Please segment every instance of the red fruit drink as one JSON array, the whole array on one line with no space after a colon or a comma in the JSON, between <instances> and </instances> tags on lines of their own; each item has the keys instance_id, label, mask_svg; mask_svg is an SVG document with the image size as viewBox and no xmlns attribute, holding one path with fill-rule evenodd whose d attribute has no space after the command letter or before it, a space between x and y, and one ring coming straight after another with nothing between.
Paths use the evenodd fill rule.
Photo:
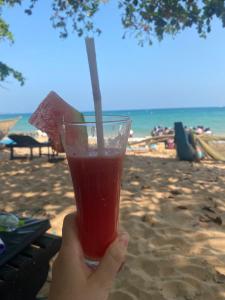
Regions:
<instances>
[{"instance_id":1,"label":"red fruit drink","mask_svg":"<svg viewBox=\"0 0 225 300\"><path fill-rule=\"evenodd\" d=\"M121 179L123 155L122 153L117 153L112 150L107 150L107 154L100 156L95 152L91 153L87 156L83 156L67 157L69 165L75 193L77 209L77 221L79 237L86 259L99 260L104 254L106 249L116 237L119 211L120 183Z\"/></svg>"}]
</instances>

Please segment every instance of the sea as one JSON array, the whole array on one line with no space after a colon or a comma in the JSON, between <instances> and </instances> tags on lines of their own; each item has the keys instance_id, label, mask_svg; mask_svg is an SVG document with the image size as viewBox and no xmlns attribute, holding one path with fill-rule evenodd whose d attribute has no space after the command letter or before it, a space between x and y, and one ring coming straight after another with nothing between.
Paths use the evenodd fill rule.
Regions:
<instances>
[{"instance_id":1,"label":"sea","mask_svg":"<svg viewBox=\"0 0 225 300\"><path fill-rule=\"evenodd\" d=\"M122 110L108 111L103 112L106 115L125 115L129 116L132 121L132 129L134 133L133 137L142 137L149 136L154 126L173 127L174 122L182 121L185 126L192 127L203 126L206 128L210 128L214 134L225 135L225 107L202 107L200 108L181 108L159 109ZM0 114L0 120L13 118L19 116L21 117L17 123L11 130L11 132L31 132L36 130L36 128L29 124L28 120L31 114L27 113L25 114ZM83 112L86 113L91 113L89 112Z\"/></svg>"}]
</instances>

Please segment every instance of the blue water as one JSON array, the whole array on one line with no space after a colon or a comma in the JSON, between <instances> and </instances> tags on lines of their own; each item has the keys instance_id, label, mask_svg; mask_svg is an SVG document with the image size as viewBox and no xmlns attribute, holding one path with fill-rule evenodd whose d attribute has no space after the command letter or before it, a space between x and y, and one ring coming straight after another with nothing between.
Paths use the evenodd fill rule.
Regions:
<instances>
[{"instance_id":1,"label":"blue water","mask_svg":"<svg viewBox=\"0 0 225 300\"><path fill-rule=\"evenodd\" d=\"M173 127L173 123L177 121L182 121L185 126L192 127L199 125L203 125L205 127L210 127L213 133L220 134L225 134L225 107L217 108L211 107L209 108L188 108L166 109L156 109L134 110L108 111L104 114L127 115L131 118L132 122L132 128L134 132L134 137L142 137L150 134L151 131L154 126L158 125L170 127ZM14 127L10 130L14 132L16 131L23 132L33 131L36 129L27 122L31 114L6 114L4 115L0 115L0 120L5 119L12 118L16 116L21 116L21 118Z\"/></svg>"},{"instance_id":2,"label":"blue water","mask_svg":"<svg viewBox=\"0 0 225 300\"><path fill-rule=\"evenodd\" d=\"M0 114L0 120L16 118L14 117L20 117L19 121L17 122L15 126L11 128L11 132L29 132L37 130L37 129L30 124L29 123L28 121L31 114L27 113L28 114Z\"/></svg>"}]
</instances>

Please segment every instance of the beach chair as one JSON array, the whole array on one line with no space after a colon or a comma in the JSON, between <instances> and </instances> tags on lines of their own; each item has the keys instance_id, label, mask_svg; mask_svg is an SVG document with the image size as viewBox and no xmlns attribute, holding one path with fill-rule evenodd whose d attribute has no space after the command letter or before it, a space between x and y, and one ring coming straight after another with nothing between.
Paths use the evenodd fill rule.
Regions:
<instances>
[{"instance_id":1,"label":"beach chair","mask_svg":"<svg viewBox=\"0 0 225 300\"><path fill-rule=\"evenodd\" d=\"M30 150L30 159L33 159L33 149L35 148L39 148L39 156L42 156L42 149L43 147L47 147L48 149L48 158L50 155L50 151L51 143L49 142L39 142L35 139L32 137L27 135L11 134L8 136L12 141L12 143L7 144L6 147L10 149L10 158L11 160L17 158L19 158L14 156L14 148L29 148Z\"/></svg>"},{"instance_id":2,"label":"beach chair","mask_svg":"<svg viewBox=\"0 0 225 300\"><path fill-rule=\"evenodd\" d=\"M183 126L182 122L176 122L174 123L175 133L175 142L176 146L177 156L180 160L189 161L194 161L198 160L197 152L195 148L194 141L191 135L189 137Z\"/></svg>"},{"instance_id":3,"label":"beach chair","mask_svg":"<svg viewBox=\"0 0 225 300\"><path fill-rule=\"evenodd\" d=\"M25 227L21 226L21 229L11 232L0 232L0 238L5 242L6 250L0 256L0 299L5 300L35 300L37 294L45 282L46 281L49 269L49 260L59 251L61 244L61 238L57 236L45 233L50 227L49 220L45 219L46 220L28 219L25 219Z\"/></svg>"}]
</instances>

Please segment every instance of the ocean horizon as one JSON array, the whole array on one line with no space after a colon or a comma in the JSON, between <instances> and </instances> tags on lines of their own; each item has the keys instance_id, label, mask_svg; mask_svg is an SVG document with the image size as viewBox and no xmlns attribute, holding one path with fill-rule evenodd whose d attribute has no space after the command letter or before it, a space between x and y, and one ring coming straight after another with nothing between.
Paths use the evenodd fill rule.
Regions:
<instances>
[{"instance_id":1,"label":"ocean horizon","mask_svg":"<svg viewBox=\"0 0 225 300\"><path fill-rule=\"evenodd\" d=\"M134 137L142 137L150 135L151 131L154 126L173 127L174 122L181 121L183 122L183 124L189 127L195 127L200 125L205 127L209 127L213 133L218 134L225 134L225 107L195 107L193 108L164 108L144 109L110 110L105 110L103 113L107 115L126 115L130 117L132 121L132 129L134 132ZM9 114L0 114L0 120L13 118L17 116L21 117L17 123L11 130L11 132L31 132L36 130L36 128L29 124L28 120L32 113L11 113ZM93 111L85 111L84 114L88 114L93 113Z\"/></svg>"}]
</instances>

